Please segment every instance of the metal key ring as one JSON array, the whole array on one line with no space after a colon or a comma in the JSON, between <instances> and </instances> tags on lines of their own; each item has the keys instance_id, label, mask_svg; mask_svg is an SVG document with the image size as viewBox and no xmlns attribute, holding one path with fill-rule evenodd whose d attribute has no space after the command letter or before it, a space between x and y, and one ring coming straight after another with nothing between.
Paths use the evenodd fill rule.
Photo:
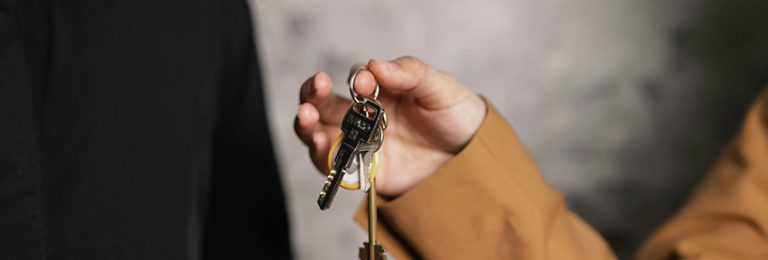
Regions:
<instances>
[{"instance_id":1,"label":"metal key ring","mask_svg":"<svg viewBox=\"0 0 768 260\"><path fill-rule=\"evenodd\" d=\"M366 65L362 64L356 64L352 66L348 80L350 94L353 100L358 104L365 103L366 98L359 95L355 92L354 87L354 83L356 79L358 73L366 69ZM377 81L375 87L373 94L373 100L377 99L379 94L380 88Z\"/></svg>"}]
</instances>

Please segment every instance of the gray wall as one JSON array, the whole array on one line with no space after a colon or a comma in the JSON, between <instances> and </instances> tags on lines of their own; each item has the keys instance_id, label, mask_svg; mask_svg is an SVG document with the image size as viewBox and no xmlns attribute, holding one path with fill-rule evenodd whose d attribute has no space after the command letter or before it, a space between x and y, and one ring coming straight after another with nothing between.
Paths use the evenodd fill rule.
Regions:
<instances>
[{"instance_id":1,"label":"gray wall","mask_svg":"<svg viewBox=\"0 0 768 260\"><path fill-rule=\"evenodd\" d=\"M293 136L292 121L298 104L298 86L318 69L329 73L340 84L350 65L371 58L391 59L406 54L418 56L432 65L455 75L461 82L490 99L512 125L538 161L547 180L566 194L570 207L603 234L622 258L628 258L643 239L679 206L737 128L743 112L766 81L768 50L768 2L736 0L731 1L493 0L468 1L344 0L306 1L254 0L261 57L265 67L270 117L286 187L292 226L293 244L298 259L356 259L356 249L366 236L350 219L363 194L343 191L330 212L320 212L314 203L323 179L311 165L305 147ZM336 92L344 94L344 84L336 85Z\"/></svg>"}]
</instances>

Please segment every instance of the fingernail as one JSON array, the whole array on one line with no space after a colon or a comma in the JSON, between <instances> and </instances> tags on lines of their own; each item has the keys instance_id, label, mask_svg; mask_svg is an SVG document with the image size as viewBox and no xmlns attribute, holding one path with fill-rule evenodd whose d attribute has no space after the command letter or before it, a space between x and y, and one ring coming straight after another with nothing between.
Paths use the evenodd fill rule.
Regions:
<instances>
[{"instance_id":1,"label":"fingernail","mask_svg":"<svg viewBox=\"0 0 768 260\"><path fill-rule=\"evenodd\" d=\"M398 69L399 69L399 65L389 61L379 60L375 60L379 63L382 64L383 69L387 71L394 71Z\"/></svg>"}]
</instances>

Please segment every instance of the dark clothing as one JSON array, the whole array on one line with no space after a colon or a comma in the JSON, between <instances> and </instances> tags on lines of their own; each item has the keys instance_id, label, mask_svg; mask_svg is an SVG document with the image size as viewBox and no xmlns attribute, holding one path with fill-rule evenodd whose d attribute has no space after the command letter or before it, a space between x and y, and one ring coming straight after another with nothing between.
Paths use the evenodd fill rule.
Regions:
<instances>
[{"instance_id":1,"label":"dark clothing","mask_svg":"<svg viewBox=\"0 0 768 260\"><path fill-rule=\"evenodd\" d=\"M165 0L139 1L85 0L0 0L0 259L226 259L239 258L281 259L290 258L287 222L281 185L270 140L248 7L244 0Z\"/></svg>"}]
</instances>

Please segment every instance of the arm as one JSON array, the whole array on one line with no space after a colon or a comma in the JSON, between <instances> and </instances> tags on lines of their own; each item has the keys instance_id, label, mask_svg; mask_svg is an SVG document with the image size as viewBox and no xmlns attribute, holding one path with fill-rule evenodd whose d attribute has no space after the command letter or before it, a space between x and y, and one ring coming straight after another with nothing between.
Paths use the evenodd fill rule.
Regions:
<instances>
[{"instance_id":1,"label":"arm","mask_svg":"<svg viewBox=\"0 0 768 260\"><path fill-rule=\"evenodd\" d=\"M511 127L504 120L489 103L488 113L477 133L463 150L426 179L407 192L391 200L381 199L379 209L380 218L379 231L383 245L399 259L417 258L434 259L615 259L610 249L600 236L577 216L568 210L561 195L544 181L535 162L525 149ZM367 225L366 204L356 213L356 220L362 225Z\"/></svg>"},{"instance_id":2,"label":"arm","mask_svg":"<svg viewBox=\"0 0 768 260\"><path fill-rule=\"evenodd\" d=\"M702 257L724 259L768 259L768 92L764 92L750 109L740 132L736 139L728 146L704 182L700 185L687 205L670 221L654 234L638 253L637 259L698 259Z\"/></svg>"},{"instance_id":3,"label":"arm","mask_svg":"<svg viewBox=\"0 0 768 260\"><path fill-rule=\"evenodd\" d=\"M551 259L615 259L605 242L586 224L568 210L561 195L543 180L535 163L512 130L492 107L447 74L434 70L415 58L403 57L389 64L377 61L368 62L369 75L360 74L355 87L361 94L370 93L375 78L381 85L381 101L389 115L389 129L381 151L383 159L377 179L377 190L388 199L380 198L379 238L385 248L399 259L419 258L436 259L479 259L494 258ZM325 172L324 161L328 151L328 139L338 133L338 123L350 101L330 94L331 84L326 75L319 73L302 86L300 106L296 121L296 133L310 148L310 154L319 170ZM358 213L357 220L366 223L364 211Z\"/></svg>"}]
</instances>

